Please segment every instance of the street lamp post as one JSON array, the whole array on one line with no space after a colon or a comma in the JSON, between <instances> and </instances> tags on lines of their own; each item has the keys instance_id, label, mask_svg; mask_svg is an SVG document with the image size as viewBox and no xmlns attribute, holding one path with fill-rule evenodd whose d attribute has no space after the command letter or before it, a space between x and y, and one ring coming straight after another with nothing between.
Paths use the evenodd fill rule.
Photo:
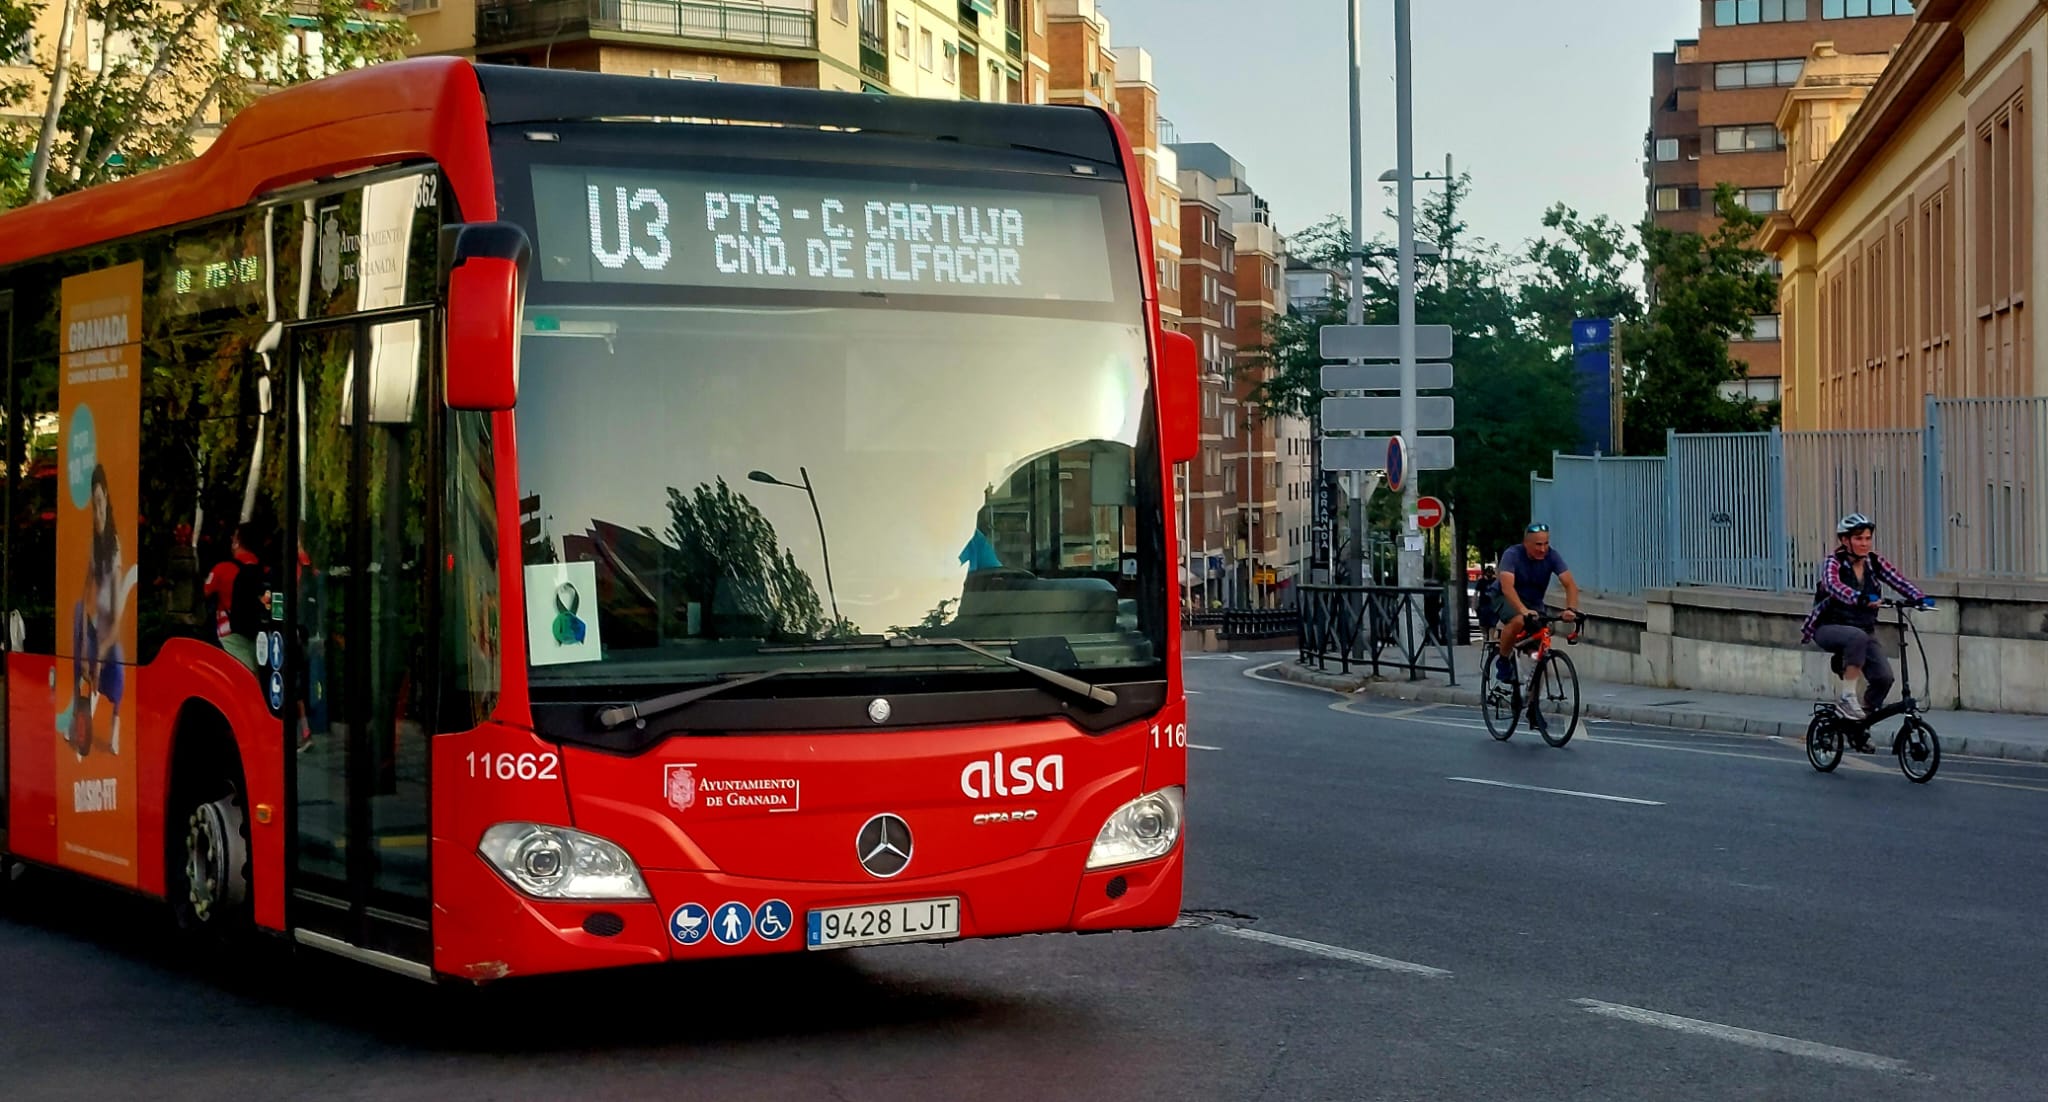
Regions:
<instances>
[{"instance_id":1,"label":"street lamp post","mask_svg":"<svg viewBox=\"0 0 2048 1102\"><path fill-rule=\"evenodd\" d=\"M820 535L821 550L829 596L832 606L835 626L841 621L829 563L829 547L816 496L806 468L800 465L799 470L803 480L801 484L785 482L761 470L750 471L748 477L751 481L804 490L809 498Z\"/></svg>"}]
</instances>

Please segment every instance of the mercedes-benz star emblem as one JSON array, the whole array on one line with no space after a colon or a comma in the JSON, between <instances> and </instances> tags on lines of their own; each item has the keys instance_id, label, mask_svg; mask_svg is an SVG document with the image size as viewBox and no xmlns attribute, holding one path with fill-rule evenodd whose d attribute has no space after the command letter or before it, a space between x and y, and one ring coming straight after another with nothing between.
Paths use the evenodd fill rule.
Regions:
<instances>
[{"instance_id":1,"label":"mercedes-benz star emblem","mask_svg":"<svg viewBox=\"0 0 2048 1102\"><path fill-rule=\"evenodd\" d=\"M891 705L886 699L876 698L870 702L867 708L867 713L872 722L879 724L887 721L892 713Z\"/></svg>"},{"instance_id":2,"label":"mercedes-benz star emblem","mask_svg":"<svg viewBox=\"0 0 2048 1102\"><path fill-rule=\"evenodd\" d=\"M877 878L891 878L901 873L910 863L913 845L910 829L904 820L893 814L879 814L867 821L857 834L856 850L858 859L865 870Z\"/></svg>"}]
</instances>

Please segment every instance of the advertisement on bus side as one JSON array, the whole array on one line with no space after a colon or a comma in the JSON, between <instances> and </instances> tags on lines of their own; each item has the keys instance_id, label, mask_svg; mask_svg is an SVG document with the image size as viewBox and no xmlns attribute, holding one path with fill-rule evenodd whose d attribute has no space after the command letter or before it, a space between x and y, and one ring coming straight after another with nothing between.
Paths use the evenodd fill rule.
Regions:
<instances>
[{"instance_id":1,"label":"advertisement on bus side","mask_svg":"<svg viewBox=\"0 0 2048 1102\"><path fill-rule=\"evenodd\" d=\"M56 608L59 657L52 676L52 704L56 714L57 833L60 863L129 886L137 885L136 738L134 676L137 639L138 441L141 383L139 349L143 274L140 262L66 278L61 289L61 359L58 386L59 415Z\"/></svg>"}]
</instances>

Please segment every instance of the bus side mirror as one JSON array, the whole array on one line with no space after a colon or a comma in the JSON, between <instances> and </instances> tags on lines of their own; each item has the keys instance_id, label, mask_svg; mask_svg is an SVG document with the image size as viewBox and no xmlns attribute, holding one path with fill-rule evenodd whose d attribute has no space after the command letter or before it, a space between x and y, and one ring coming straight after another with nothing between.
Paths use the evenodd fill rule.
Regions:
<instances>
[{"instance_id":1,"label":"bus side mirror","mask_svg":"<svg viewBox=\"0 0 2048 1102\"><path fill-rule=\"evenodd\" d=\"M1191 462L1199 455L1200 385L1197 369L1197 352L1194 340L1184 333L1162 329L1158 333L1161 442L1168 463Z\"/></svg>"},{"instance_id":2,"label":"bus side mirror","mask_svg":"<svg viewBox=\"0 0 2048 1102\"><path fill-rule=\"evenodd\" d=\"M445 354L446 402L451 409L481 411L509 410L515 405L519 375L520 328L531 247L525 231L511 223L493 222L450 226L443 232L453 236L446 282Z\"/></svg>"}]
</instances>

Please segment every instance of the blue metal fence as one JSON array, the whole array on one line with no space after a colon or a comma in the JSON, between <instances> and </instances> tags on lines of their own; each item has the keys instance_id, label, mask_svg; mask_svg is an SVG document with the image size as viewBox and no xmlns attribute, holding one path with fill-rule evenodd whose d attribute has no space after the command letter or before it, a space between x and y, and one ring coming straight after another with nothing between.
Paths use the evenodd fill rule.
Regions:
<instances>
[{"instance_id":1,"label":"blue metal fence","mask_svg":"<svg viewBox=\"0 0 2048 1102\"><path fill-rule=\"evenodd\" d=\"M1552 477L1530 476L1530 516L1553 525L1555 543L1586 591L1630 596L1652 587L1687 585L1778 591L1810 590L1817 565L1835 547L1834 520L1852 511L1879 519L1882 552L1910 576L2048 579L2048 397L1928 400L1924 428L1740 434L1668 434L1666 457L1553 456Z\"/></svg>"}]
</instances>

